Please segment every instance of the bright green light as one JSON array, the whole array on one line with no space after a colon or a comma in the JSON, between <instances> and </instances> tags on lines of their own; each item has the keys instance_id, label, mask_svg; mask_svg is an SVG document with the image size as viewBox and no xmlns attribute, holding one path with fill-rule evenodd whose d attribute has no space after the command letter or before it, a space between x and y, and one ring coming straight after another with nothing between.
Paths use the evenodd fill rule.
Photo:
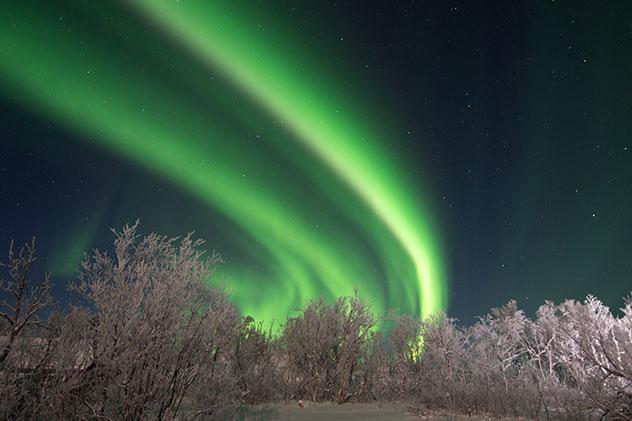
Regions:
<instances>
[{"instance_id":1,"label":"bright green light","mask_svg":"<svg viewBox=\"0 0 632 421\"><path fill-rule=\"evenodd\" d=\"M231 87L214 88L200 81L198 94L211 105L232 114L236 124L197 106L193 97L184 97L168 82L147 77L140 58L119 55L118 46L78 48L78 37L89 42L91 34L59 30L53 15L34 8L26 13L10 5L0 19L0 79L3 93L15 97L16 102L55 119L106 150L129 159L172 181L234 221L245 233L243 249L264 267L260 271L229 261L226 272L234 298L246 312L262 320L281 320L307 299L323 293L329 297L352 294L355 285L378 312L392 307L426 316L444 308L446 295L437 244L427 219L427 212L381 138L376 140L359 117L371 111L336 98L335 90L301 72L291 55L272 39L250 31L247 20L225 18L220 3L181 3L150 0L133 3L147 16L154 17L162 29L208 66L228 77L239 90L266 111L253 116L239 114L229 106ZM253 126L272 143L252 146L262 155L247 155L235 147ZM306 163L314 181L293 180L287 173ZM375 263L358 231L372 242L379 255ZM378 263L389 276L386 286L373 269ZM276 151L274 166L265 158ZM280 130L272 119L282 120L284 125ZM297 140L308 152L296 147ZM155 46L146 46L149 55ZM195 71L184 71L184 78Z\"/></svg>"},{"instance_id":2,"label":"bright green light","mask_svg":"<svg viewBox=\"0 0 632 421\"><path fill-rule=\"evenodd\" d=\"M329 100L335 96L318 86L313 86L298 70L292 69L291 62L265 40L238 20L231 21L223 18L222 8L227 9L221 2L205 3L142 0L138 2L157 23L178 37L199 56L208 60L210 65L222 68L239 86L267 108L272 114L285 119L297 135L297 139L303 142L360 195L399 241L414 263L419 285L418 292L423 316L435 313L445 305L443 281L436 267L429 234L425 228L420 206L404 198L412 191L403 185L405 181L369 134L363 132L362 125L347 114L338 110L353 108L340 102Z\"/></svg>"}]
</instances>

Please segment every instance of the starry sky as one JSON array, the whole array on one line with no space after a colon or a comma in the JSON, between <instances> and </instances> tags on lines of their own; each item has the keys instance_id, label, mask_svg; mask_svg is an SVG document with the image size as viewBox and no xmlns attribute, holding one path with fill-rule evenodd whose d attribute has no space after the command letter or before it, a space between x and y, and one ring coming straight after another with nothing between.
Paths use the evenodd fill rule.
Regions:
<instances>
[{"instance_id":1,"label":"starry sky","mask_svg":"<svg viewBox=\"0 0 632 421\"><path fill-rule=\"evenodd\" d=\"M546 299L581 298L590 292L616 308L632 286L632 7L625 2L553 1L532 2L340 1L335 2L146 0L96 3L73 0L62 2L3 2L0 23L0 251L4 254L11 237L22 243L37 236L43 270L52 272L58 298L64 302L64 284L73 277L85 250L107 248L113 237L109 230L140 218L142 231L178 235L195 230L225 261L212 281L225 285L244 313L269 322L293 314L306 299L353 294L355 288L379 313L389 309L424 316L443 310L466 322L513 297L530 313Z\"/></svg>"}]
</instances>

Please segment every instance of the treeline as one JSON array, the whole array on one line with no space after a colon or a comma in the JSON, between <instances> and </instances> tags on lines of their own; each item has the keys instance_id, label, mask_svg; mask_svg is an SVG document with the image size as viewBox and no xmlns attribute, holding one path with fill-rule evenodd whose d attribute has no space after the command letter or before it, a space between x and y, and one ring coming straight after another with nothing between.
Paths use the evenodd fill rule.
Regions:
<instances>
[{"instance_id":1,"label":"treeline","mask_svg":"<svg viewBox=\"0 0 632 421\"><path fill-rule=\"evenodd\" d=\"M115 234L114 255L96 251L84 261L76 282L70 288L75 296L71 309L55 310L48 277L36 283L29 276L35 257L34 244L14 253L12 246L5 266L8 276L0 285L0 419L227 419L237 416L243 406L285 400L335 401L406 400L411 410L421 414L435 411L466 414L483 413L495 416L523 416L539 419L632 419L632 303L628 299L618 317L592 296L581 303L570 299L558 305L548 302L542 305L532 321L512 301L483 317L472 327L462 327L443 314L423 321L407 316L389 317L390 333L383 336L376 328L378 321L368 305L357 297L343 297L332 303L320 299L308 302L297 317L288 318L276 336L250 317L243 318L222 289L208 287L205 281L220 261L217 255L206 256L192 236L174 239L152 234L141 238L134 224Z\"/></svg>"}]
</instances>

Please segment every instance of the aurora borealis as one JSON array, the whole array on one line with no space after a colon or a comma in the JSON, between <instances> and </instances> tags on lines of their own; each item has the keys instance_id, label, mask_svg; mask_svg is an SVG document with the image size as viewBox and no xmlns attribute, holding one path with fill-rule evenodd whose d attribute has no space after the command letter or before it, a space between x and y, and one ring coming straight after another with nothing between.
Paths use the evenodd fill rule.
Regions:
<instances>
[{"instance_id":1,"label":"aurora borealis","mask_svg":"<svg viewBox=\"0 0 632 421\"><path fill-rule=\"evenodd\" d=\"M6 89L43 115L54 118L72 132L110 153L117 154L172 182L226 216L235 225L242 239L244 251L261 265L263 274L228 261L227 271L234 299L245 311L262 320L281 319L307 299L323 294L329 297L352 294L356 286L379 312L391 307L427 316L445 307L445 288L439 252L425 208L394 158L357 115L362 110L337 97L335 89L321 87L291 65L292 57L270 41L250 33L253 24L245 18L217 19L230 4L197 7L171 2L148 2L129 18L142 22L159 16L159 23L148 27L159 37L175 38L198 68L164 76L160 82L145 74L126 43L113 43L108 50L93 47L97 41L86 27L52 31L43 39L36 29L60 23L53 15L32 9L29 22L19 21L22 10L10 10L4 16L2 44L2 75ZM250 128L268 139L243 151L234 149ZM306 166L311 179L300 182L285 178L297 166ZM258 111L245 114L229 103L239 96ZM228 75L218 88L208 85L208 76L217 71ZM391 282L381 283L370 267L377 264ZM173 86L174 81L193 92L184 100ZM359 245L359 234L375 239ZM76 48L78 38L90 48ZM130 12L118 4L116 14ZM340 199L341 204L315 206Z\"/></svg>"},{"instance_id":2,"label":"aurora borealis","mask_svg":"<svg viewBox=\"0 0 632 421\"><path fill-rule=\"evenodd\" d=\"M632 53L627 9L603 11L587 2L570 5L489 4L484 7L445 2L415 2L395 5L367 2L297 4L281 1L181 1L71 2L8 2L0 14L0 104L3 111L0 186L0 241L38 236L48 271L64 282L71 279L84 251L109 243L108 229L141 218L143 230L178 235L193 230L226 260L214 281L224 283L244 312L264 321L281 320L310 298L353 294L355 288L380 312L392 309L423 316L442 310L466 319L514 297L525 306L544 300L593 293L613 302L626 294L632 270L626 252L632 247L631 100ZM591 26L592 18L604 24L599 31Z\"/></svg>"}]
</instances>

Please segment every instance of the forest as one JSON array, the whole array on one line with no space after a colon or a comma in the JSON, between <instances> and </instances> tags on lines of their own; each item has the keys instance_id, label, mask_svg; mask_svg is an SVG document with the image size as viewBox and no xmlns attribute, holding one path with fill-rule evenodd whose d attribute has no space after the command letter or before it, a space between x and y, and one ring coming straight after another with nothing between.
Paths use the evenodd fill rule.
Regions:
<instances>
[{"instance_id":1,"label":"forest","mask_svg":"<svg viewBox=\"0 0 632 421\"><path fill-rule=\"evenodd\" d=\"M535 419L595 419L632 420L632 299L626 298L615 312L591 295L582 302L570 299L558 304L543 302L534 317L529 317L512 301L490 311L471 326L464 326L443 313L423 320L394 312L378 316L358 295L330 300L321 298L305 303L301 311L274 328L239 312L227 289L208 281L222 258L205 252L202 242L189 235L175 239L156 234L139 235L137 223L116 231L112 252L96 250L85 258L74 282L68 286L70 304L58 304L51 295L51 274L35 280L31 274L37 258L35 242L19 248L11 244L0 284L0 419L130 419L227 419L243 417L244 409L279 402L330 401L338 404L372 401L404 401L412 414L427 415L442 411L464 415L519 416Z\"/></svg>"}]
</instances>

